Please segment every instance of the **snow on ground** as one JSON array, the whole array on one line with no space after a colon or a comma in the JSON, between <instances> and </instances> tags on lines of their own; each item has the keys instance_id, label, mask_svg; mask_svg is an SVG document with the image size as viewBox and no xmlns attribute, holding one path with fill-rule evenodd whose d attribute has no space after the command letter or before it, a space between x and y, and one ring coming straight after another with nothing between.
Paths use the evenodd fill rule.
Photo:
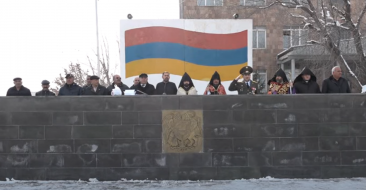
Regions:
<instances>
[{"instance_id":1,"label":"snow on ground","mask_svg":"<svg viewBox=\"0 0 366 190\"><path fill-rule=\"evenodd\" d=\"M334 179L276 179L269 177L266 178L243 180L222 181L218 180L202 181L172 181L130 180L126 180L111 182L100 182L95 179L91 179L89 182L83 181L12 181L0 182L0 189L3 190L57 190L118 190L143 189L156 190L207 190L208 188L211 190L296 190L366 190L366 178Z\"/></svg>"}]
</instances>

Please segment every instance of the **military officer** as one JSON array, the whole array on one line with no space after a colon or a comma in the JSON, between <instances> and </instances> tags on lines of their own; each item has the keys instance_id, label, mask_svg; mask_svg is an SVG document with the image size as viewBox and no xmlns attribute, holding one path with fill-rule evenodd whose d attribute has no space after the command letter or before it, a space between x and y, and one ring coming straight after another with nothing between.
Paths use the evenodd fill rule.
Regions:
<instances>
[{"instance_id":1,"label":"military officer","mask_svg":"<svg viewBox=\"0 0 366 190\"><path fill-rule=\"evenodd\" d=\"M240 74L237 78L233 80L229 87L229 91L238 91L238 94L242 95L249 94L257 94L259 93L258 84L257 82L251 80L251 73L253 72L253 68L249 66L245 66L240 70Z\"/></svg>"}]
</instances>

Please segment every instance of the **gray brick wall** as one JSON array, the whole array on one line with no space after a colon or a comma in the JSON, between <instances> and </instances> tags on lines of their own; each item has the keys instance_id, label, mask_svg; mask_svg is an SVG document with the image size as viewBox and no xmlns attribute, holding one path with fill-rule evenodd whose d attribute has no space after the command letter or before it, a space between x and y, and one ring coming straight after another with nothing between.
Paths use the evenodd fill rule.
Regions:
<instances>
[{"instance_id":1,"label":"gray brick wall","mask_svg":"<svg viewBox=\"0 0 366 190\"><path fill-rule=\"evenodd\" d=\"M349 95L306 95L270 96L264 95L250 96L182 96L89 97L0 97L0 181L7 177L22 180L73 180L95 178L99 180L140 179L161 179L186 180L258 178L268 176L283 178L320 178L343 177L366 177L366 96L359 94ZM162 110L188 110L203 110L204 152L180 154L162 153Z\"/></svg>"}]
</instances>

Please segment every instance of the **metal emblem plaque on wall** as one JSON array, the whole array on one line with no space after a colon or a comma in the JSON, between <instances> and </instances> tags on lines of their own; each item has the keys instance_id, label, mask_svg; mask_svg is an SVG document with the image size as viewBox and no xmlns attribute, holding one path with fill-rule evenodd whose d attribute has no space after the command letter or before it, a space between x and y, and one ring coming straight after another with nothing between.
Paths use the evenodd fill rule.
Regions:
<instances>
[{"instance_id":1,"label":"metal emblem plaque on wall","mask_svg":"<svg viewBox=\"0 0 366 190\"><path fill-rule=\"evenodd\" d=\"M162 117L163 141L163 153L198 153L203 152L203 135L202 131L203 125L202 119L203 117L202 110L163 110Z\"/></svg>"}]
</instances>

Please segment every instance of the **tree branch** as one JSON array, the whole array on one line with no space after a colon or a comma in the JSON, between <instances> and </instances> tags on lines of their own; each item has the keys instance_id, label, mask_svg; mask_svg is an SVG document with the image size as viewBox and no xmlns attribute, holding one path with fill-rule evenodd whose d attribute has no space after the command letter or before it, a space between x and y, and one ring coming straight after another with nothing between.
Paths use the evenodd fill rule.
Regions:
<instances>
[{"instance_id":1,"label":"tree branch","mask_svg":"<svg viewBox=\"0 0 366 190\"><path fill-rule=\"evenodd\" d=\"M355 25L358 30L360 23L364 16L366 12L366 2L364 6L364 7L360 15L359 16Z\"/></svg>"}]
</instances>

